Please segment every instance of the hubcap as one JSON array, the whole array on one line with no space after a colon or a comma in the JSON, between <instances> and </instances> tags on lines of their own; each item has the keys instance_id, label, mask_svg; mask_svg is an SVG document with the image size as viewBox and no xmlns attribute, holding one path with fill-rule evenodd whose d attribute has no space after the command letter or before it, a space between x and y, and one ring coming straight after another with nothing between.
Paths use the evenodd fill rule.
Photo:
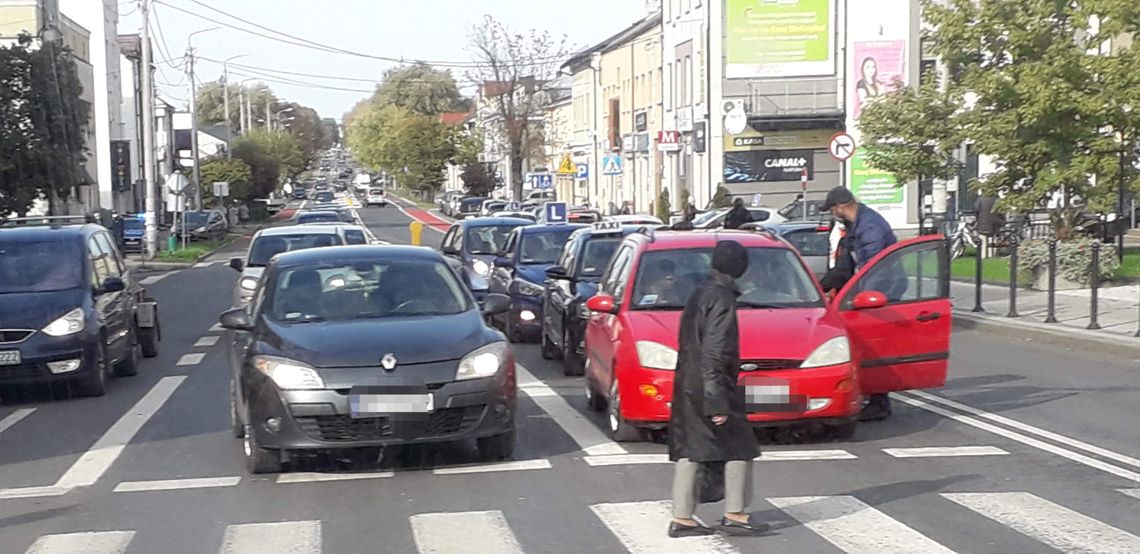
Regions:
<instances>
[{"instance_id":1,"label":"hubcap","mask_svg":"<svg viewBox=\"0 0 1140 554\"><path fill-rule=\"evenodd\" d=\"M243 449L246 457L250 457L252 454L251 433L248 424L245 427L245 436L243 440Z\"/></svg>"}]
</instances>

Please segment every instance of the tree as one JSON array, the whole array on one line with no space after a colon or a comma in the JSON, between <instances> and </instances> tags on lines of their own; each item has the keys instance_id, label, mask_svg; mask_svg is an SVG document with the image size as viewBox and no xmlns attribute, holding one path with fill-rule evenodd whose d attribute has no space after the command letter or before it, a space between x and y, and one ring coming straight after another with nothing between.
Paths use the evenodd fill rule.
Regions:
<instances>
[{"instance_id":1,"label":"tree","mask_svg":"<svg viewBox=\"0 0 1140 554\"><path fill-rule=\"evenodd\" d=\"M332 118L325 118L320 121L324 127L324 139L330 144L340 144L342 140L340 128L336 120Z\"/></svg>"},{"instance_id":2,"label":"tree","mask_svg":"<svg viewBox=\"0 0 1140 554\"><path fill-rule=\"evenodd\" d=\"M663 187L658 196L655 208L656 208L656 215L662 222L669 223L671 216L671 210L669 190Z\"/></svg>"},{"instance_id":3,"label":"tree","mask_svg":"<svg viewBox=\"0 0 1140 554\"><path fill-rule=\"evenodd\" d=\"M425 191L436 191L444 180L444 171L447 165L456 155L456 129L443 123L436 117L426 116L392 104L375 106L357 117L348 129L348 141L359 161L374 171L384 170L397 176L397 180L410 189Z\"/></svg>"},{"instance_id":4,"label":"tree","mask_svg":"<svg viewBox=\"0 0 1140 554\"><path fill-rule=\"evenodd\" d=\"M515 33L488 14L482 22L470 29L470 45L478 65L468 76L480 86L479 109L489 110L499 123L487 132L496 134L496 139L506 147L511 169L512 189L515 198L522 198L524 161L530 152L542 151L541 124L534 123L543 119L542 85L556 77L561 64L570 54L566 37L557 40L548 32L529 31L525 33Z\"/></svg>"},{"instance_id":5,"label":"tree","mask_svg":"<svg viewBox=\"0 0 1140 554\"><path fill-rule=\"evenodd\" d=\"M476 196L489 197L492 192L497 188L497 184L493 176L488 172L486 164L476 161L465 165L460 177L463 182L465 191L472 196Z\"/></svg>"},{"instance_id":6,"label":"tree","mask_svg":"<svg viewBox=\"0 0 1140 554\"><path fill-rule=\"evenodd\" d=\"M242 128L241 119L242 108L240 103L243 95L252 107L254 127L258 126L258 117L262 118L263 126L265 107L267 103L278 104L279 100L269 87L260 83L250 86L242 87L237 84L229 83L228 87L230 115L230 128L236 130ZM197 114L199 125L208 125L225 126L225 106L222 81L217 81L204 84L198 89L197 100Z\"/></svg>"},{"instance_id":7,"label":"tree","mask_svg":"<svg viewBox=\"0 0 1140 554\"><path fill-rule=\"evenodd\" d=\"M264 198L276 189L282 178L294 178L304 172L308 162L297 137L289 133L256 130L234 141L233 157L243 161L250 169L251 198Z\"/></svg>"},{"instance_id":8,"label":"tree","mask_svg":"<svg viewBox=\"0 0 1140 554\"><path fill-rule=\"evenodd\" d=\"M372 101L381 105L392 104L425 116L434 116L444 112L465 111L467 106L450 71L437 69L427 64L417 64L391 68L384 72L383 79L373 96Z\"/></svg>"},{"instance_id":9,"label":"tree","mask_svg":"<svg viewBox=\"0 0 1140 554\"><path fill-rule=\"evenodd\" d=\"M252 175L250 166L244 161L238 158L230 159L220 157L209 159L201 164L200 169L203 185L203 195L205 199L210 200L214 199L211 183L217 182L229 182L230 198L246 202L251 201L257 197L252 183Z\"/></svg>"},{"instance_id":10,"label":"tree","mask_svg":"<svg viewBox=\"0 0 1140 554\"><path fill-rule=\"evenodd\" d=\"M314 160L318 152L330 148L334 143L328 135L328 129L315 110L297 103L288 103L287 106L293 108L291 113L292 119L283 124L289 132L297 138L305 157L307 161Z\"/></svg>"}]
</instances>

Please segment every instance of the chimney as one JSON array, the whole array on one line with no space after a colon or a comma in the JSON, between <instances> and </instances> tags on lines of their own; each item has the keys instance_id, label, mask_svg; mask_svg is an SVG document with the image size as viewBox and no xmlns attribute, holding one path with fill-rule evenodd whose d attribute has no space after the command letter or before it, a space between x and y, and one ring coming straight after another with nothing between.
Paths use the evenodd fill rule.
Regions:
<instances>
[{"instance_id":1,"label":"chimney","mask_svg":"<svg viewBox=\"0 0 1140 554\"><path fill-rule=\"evenodd\" d=\"M645 0L645 12L647 18L661 12L662 10L662 0Z\"/></svg>"}]
</instances>

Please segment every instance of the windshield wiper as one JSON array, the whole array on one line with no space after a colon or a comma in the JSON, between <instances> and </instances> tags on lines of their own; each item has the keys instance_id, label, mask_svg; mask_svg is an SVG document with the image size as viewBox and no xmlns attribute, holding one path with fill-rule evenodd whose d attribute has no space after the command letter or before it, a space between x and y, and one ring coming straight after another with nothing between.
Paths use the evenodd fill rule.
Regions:
<instances>
[{"instance_id":1,"label":"windshield wiper","mask_svg":"<svg viewBox=\"0 0 1140 554\"><path fill-rule=\"evenodd\" d=\"M789 305L785 304L764 303L756 302L738 301L737 305L741 307L760 309L781 309L790 307Z\"/></svg>"}]
</instances>

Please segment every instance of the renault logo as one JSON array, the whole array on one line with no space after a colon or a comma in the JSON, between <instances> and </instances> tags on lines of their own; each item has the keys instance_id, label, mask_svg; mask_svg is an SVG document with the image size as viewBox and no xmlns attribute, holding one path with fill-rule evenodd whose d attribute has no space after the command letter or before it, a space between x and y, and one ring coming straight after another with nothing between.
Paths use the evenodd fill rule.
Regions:
<instances>
[{"instance_id":1,"label":"renault logo","mask_svg":"<svg viewBox=\"0 0 1140 554\"><path fill-rule=\"evenodd\" d=\"M393 371L397 365L398 361L394 354L388 353L383 356L380 361L380 364L383 369L387 371Z\"/></svg>"}]
</instances>

